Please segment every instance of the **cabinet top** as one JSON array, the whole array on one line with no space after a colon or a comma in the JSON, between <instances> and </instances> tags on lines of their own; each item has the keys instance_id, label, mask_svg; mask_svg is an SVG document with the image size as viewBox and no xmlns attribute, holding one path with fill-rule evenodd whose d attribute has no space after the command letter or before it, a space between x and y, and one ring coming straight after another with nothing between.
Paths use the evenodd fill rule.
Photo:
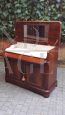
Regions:
<instances>
[{"instance_id":1,"label":"cabinet top","mask_svg":"<svg viewBox=\"0 0 65 115\"><path fill-rule=\"evenodd\" d=\"M59 47L61 39L61 25L62 25L60 21L41 21L43 20L39 21L41 20L37 21L39 20L35 21L23 21L17 20L15 24L15 40L18 42L32 43L35 44L47 45L51 45Z\"/></svg>"}]
</instances>

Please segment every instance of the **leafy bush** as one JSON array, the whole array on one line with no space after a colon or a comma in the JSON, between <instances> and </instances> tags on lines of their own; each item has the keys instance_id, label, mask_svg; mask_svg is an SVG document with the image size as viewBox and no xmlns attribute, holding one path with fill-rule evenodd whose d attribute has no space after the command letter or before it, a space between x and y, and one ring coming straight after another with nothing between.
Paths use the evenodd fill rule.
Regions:
<instances>
[{"instance_id":1,"label":"leafy bush","mask_svg":"<svg viewBox=\"0 0 65 115\"><path fill-rule=\"evenodd\" d=\"M4 29L13 37L14 37L14 27L16 19L25 20L58 20L62 21L62 39L64 42L65 38L65 0L61 1L63 0L54 0L56 1L48 0L0 0L0 35L1 37Z\"/></svg>"}]
</instances>

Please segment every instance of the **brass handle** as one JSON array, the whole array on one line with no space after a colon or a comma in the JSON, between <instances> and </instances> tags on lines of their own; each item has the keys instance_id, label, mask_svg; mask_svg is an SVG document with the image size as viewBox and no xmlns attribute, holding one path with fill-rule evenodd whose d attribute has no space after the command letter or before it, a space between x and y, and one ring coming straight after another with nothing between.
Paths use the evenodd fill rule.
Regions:
<instances>
[{"instance_id":1,"label":"brass handle","mask_svg":"<svg viewBox=\"0 0 65 115\"><path fill-rule=\"evenodd\" d=\"M25 81L26 80L24 75L23 74L22 81Z\"/></svg>"},{"instance_id":2,"label":"brass handle","mask_svg":"<svg viewBox=\"0 0 65 115\"><path fill-rule=\"evenodd\" d=\"M25 73L23 72L21 73L20 71L20 80L25 81L26 79Z\"/></svg>"}]
</instances>

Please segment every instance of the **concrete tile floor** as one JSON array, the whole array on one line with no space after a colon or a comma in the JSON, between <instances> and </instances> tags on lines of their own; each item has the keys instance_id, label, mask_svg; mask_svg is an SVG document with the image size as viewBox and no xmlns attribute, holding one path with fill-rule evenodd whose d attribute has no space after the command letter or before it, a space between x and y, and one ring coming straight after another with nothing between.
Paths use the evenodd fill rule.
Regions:
<instances>
[{"instance_id":1,"label":"concrete tile floor","mask_svg":"<svg viewBox=\"0 0 65 115\"><path fill-rule=\"evenodd\" d=\"M40 95L34 93L25 89L19 87L12 84L8 83L5 82L5 71L3 62L0 62L0 115L65 115L65 68L58 68L58 73L57 77L58 81L58 85L55 89L51 94L49 98L45 98Z\"/></svg>"}]
</instances>

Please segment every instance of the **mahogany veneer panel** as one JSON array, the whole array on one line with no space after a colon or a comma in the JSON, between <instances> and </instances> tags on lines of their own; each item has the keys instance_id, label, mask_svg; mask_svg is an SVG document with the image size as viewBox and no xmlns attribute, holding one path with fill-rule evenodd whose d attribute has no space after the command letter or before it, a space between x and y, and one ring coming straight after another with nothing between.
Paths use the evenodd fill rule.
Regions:
<instances>
[{"instance_id":1,"label":"mahogany veneer panel","mask_svg":"<svg viewBox=\"0 0 65 115\"><path fill-rule=\"evenodd\" d=\"M57 85L57 65L58 53L58 49L60 44L61 28L61 23L58 21L17 21L15 27L16 32L15 33L15 39L18 43L19 42L36 43L36 40L32 40L34 39L32 38L33 39L27 38L27 41L24 40L24 25L45 25L45 26L49 24L48 33L48 37L47 41L42 40L40 39L37 44L41 44L52 45L57 46L54 49L48 52L48 55L46 59L37 58L35 57L31 57L23 55L21 55L13 53L5 52L4 56L5 70L5 79L6 81L17 85L30 90L34 92L38 93L44 96L45 97L49 97L50 94Z\"/></svg>"}]
</instances>

